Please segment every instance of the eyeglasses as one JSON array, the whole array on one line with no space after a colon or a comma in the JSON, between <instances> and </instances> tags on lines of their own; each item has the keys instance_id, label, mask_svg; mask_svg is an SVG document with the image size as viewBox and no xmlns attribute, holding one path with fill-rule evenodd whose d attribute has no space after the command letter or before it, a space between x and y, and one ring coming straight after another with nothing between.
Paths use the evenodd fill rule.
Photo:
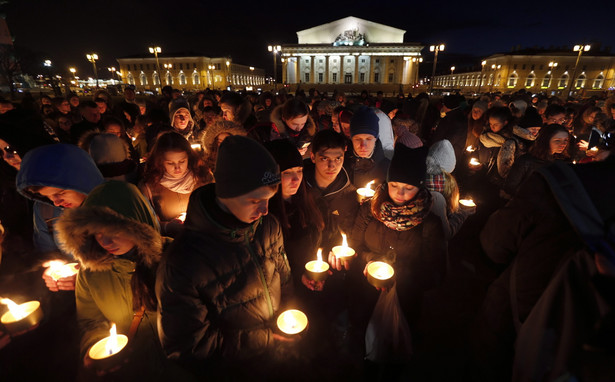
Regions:
<instances>
[{"instance_id":1,"label":"eyeglasses","mask_svg":"<svg viewBox=\"0 0 615 382\"><path fill-rule=\"evenodd\" d=\"M16 150L12 147L8 145L7 146L0 148L0 152L1 150L3 152L3 156L6 156L7 158L11 158L18 154Z\"/></svg>"}]
</instances>

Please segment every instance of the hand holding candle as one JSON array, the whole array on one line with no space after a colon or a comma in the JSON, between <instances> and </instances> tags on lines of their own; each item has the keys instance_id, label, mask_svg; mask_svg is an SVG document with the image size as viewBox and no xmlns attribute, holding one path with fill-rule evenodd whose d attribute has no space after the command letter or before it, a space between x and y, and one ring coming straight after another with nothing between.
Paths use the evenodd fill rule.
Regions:
<instances>
[{"instance_id":1,"label":"hand holding candle","mask_svg":"<svg viewBox=\"0 0 615 382\"><path fill-rule=\"evenodd\" d=\"M378 289L386 289L391 287L393 283L394 270L392 266L384 262L380 261L376 261L367 263L364 273L366 274L368 282Z\"/></svg>"},{"instance_id":2,"label":"hand holding candle","mask_svg":"<svg viewBox=\"0 0 615 382\"><path fill-rule=\"evenodd\" d=\"M278 316L277 323L278 328L284 333L288 335L295 335L300 333L304 331L308 324L308 320L306 315L302 311L294 309L284 311Z\"/></svg>"},{"instance_id":3,"label":"hand holding candle","mask_svg":"<svg viewBox=\"0 0 615 382\"><path fill-rule=\"evenodd\" d=\"M328 277L329 265L322 260L322 248L319 248L317 254L317 260L309 261L305 266L306 271L305 275L306 275L308 279L315 281L324 281Z\"/></svg>"},{"instance_id":4,"label":"hand holding candle","mask_svg":"<svg viewBox=\"0 0 615 382\"><path fill-rule=\"evenodd\" d=\"M65 260L52 260L42 264L46 269L43 273L42 277L44 280L47 287L50 291L56 292L60 290L74 290L75 288L76 278L79 267L79 263L72 263L66 264Z\"/></svg>"},{"instance_id":5,"label":"hand holding candle","mask_svg":"<svg viewBox=\"0 0 615 382\"><path fill-rule=\"evenodd\" d=\"M95 343L88 351L84 362L88 367L91 366L99 370L110 371L120 366L124 359L124 354L122 351L128 343L128 337L125 335L117 334L116 325L112 324L109 334L109 336L102 339Z\"/></svg>"},{"instance_id":6,"label":"hand holding candle","mask_svg":"<svg viewBox=\"0 0 615 382\"><path fill-rule=\"evenodd\" d=\"M369 198L373 197L375 193L375 192L371 187L375 182L375 180L373 180L368 183L367 183L365 187L357 189L357 194L359 203L363 204L362 203Z\"/></svg>"},{"instance_id":7,"label":"hand holding candle","mask_svg":"<svg viewBox=\"0 0 615 382\"><path fill-rule=\"evenodd\" d=\"M3 314L0 320L10 334L14 336L26 332L35 328L38 326L43 317L43 313L39 301L31 301L21 304L17 304L11 300L3 297L0 302L8 306L9 311Z\"/></svg>"},{"instance_id":8,"label":"hand holding candle","mask_svg":"<svg viewBox=\"0 0 615 382\"><path fill-rule=\"evenodd\" d=\"M347 237L345 233L341 233L342 239L342 245L333 247L331 252L329 255L329 262L333 268L339 271L343 269L349 270L350 264L353 258L357 256L355 250L349 247L347 241Z\"/></svg>"}]
</instances>

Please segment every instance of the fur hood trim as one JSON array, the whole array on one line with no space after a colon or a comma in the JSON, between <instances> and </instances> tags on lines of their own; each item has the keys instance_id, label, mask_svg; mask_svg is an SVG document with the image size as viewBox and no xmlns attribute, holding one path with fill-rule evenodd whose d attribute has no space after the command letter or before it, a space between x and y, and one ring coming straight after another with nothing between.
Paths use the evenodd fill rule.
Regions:
<instances>
[{"instance_id":1,"label":"fur hood trim","mask_svg":"<svg viewBox=\"0 0 615 382\"><path fill-rule=\"evenodd\" d=\"M513 134L516 136L528 141L535 141L537 137L532 135L529 130L528 130L517 125L516 124L513 128Z\"/></svg>"},{"instance_id":2,"label":"fur hood trim","mask_svg":"<svg viewBox=\"0 0 615 382\"><path fill-rule=\"evenodd\" d=\"M246 136L247 134L243 126L231 121L216 121L211 127L207 127L202 138L202 145L205 152L209 153L213 151L213 146L216 139L221 133L227 133L231 135L239 135Z\"/></svg>"},{"instance_id":3,"label":"fur hood trim","mask_svg":"<svg viewBox=\"0 0 615 382\"><path fill-rule=\"evenodd\" d=\"M496 147L500 147L503 145L507 138L499 134L491 132L485 132L480 135L480 141L485 147L489 148Z\"/></svg>"},{"instance_id":4,"label":"fur hood trim","mask_svg":"<svg viewBox=\"0 0 615 382\"><path fill-rule=\"evenodd\" d=\"M61 249L77 258L84 269L95 271L110 270L115 257L99 246L94 237L95 232L104 232L108 234L122 233L134 239L136 246L137 261L151 267L160 261L162 250L162 237L152 226L124 216L107 207L95 206L83 206L78 208L66 210L55 225L58 233L58 239Z\"/></svg>"},{"instance_id":5,"label":"fur hood trim","mask_svg":"<svg viewBox=\"0 0 615 382\"><path fill-rule=\"evenodd\" d=\"M287 128L281 116L283 105L279 105L271 111L270 119L271 121L279 131L281 135L287 135ZM316 134L317 130L316 125L313 120L310 114L308 112L308 118L304 127L302 130L302 133L312 137Z\"/></svg>"}]
</instances>

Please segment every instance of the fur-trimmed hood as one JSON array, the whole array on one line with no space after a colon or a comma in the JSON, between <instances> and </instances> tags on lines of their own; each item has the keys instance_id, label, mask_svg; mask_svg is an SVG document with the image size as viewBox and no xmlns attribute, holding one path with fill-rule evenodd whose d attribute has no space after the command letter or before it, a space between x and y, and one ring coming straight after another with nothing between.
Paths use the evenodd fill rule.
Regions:
<instances>
[{"instance_id":1,"label":"fur-trimmed hood","mask_svg":"<svg viewBox=\"0 0 615 382\"><path fill-rule=\"evenodd\" d=\"M526 129L517 125L516 124L513 128L513 134L518 137L528 141L535 141L537 137L537 136L532 135L529 130Z\"/></svg>"},{"instance_id":2,"label":"fur-trimmed hood","mask_svg":"<svg viewBox=\"0 0 615 382\"><path fill-rule=\"evenodd\" d=\"M235 122L229 121L220 120L215 122L211 127L207 127L202 138L202 145L205 152L210 153L213 151L213 146L217 137L222 133L227 133L231 135L241 135L246 137L247 133L243 127Z\"/></svg>"},{"instance_id":3,"label":"fur-trimmed hood","mask_svg":"<svg viewBox=\"0 0 615 382\"><path fill-rule=\"evenodd\" d=\"M69 253L79 260L83 268L95 271L101 271L111 269L115 256L107 252L96 242L95 233L100 232L110 234L123 233L134 240L136 261L150 267L159 262L162 251L162 240L157 220L149 204L134 185L119 181L109 181L92 190L80 208L66 210L55 226L57 230L59 244L63 251Z\"/></svg>"},{"instance_id":4,"label":"fur-trimmed hood","mask_svg":"<svg viewBox=\"0 0 615 382\"><path fill-rule=\"evenodd\" d=\"M283 105L278 105L271 113L270 120L275 126L279 132L281 136L288 136L288 129L282 118L282 111ZM311 141L311 138L316 134L317 130L316 125L308 112L308 118L304 127L300 133L301 136L310 137L309 141Z\"/></svg>"}]
</instances>

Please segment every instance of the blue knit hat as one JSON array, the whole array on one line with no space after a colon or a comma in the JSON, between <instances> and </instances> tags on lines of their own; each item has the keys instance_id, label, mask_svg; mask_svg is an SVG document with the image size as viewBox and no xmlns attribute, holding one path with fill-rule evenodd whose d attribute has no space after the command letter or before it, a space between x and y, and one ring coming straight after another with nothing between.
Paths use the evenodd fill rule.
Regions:
<instances>
[{"instance_id":1,"label":"blue knit hat","mask_svg":"<svg viewBox=\"0 0 615 382\"><path fill-rule=\"evenodd\" d=\"M350 133L351 137L360 134L369 134L377 138L378 138L379 134L379 119L375 112L371 109L365 106L363 106L356 111L353 116L350 122Z\"/></svg>"}]
</instances>

